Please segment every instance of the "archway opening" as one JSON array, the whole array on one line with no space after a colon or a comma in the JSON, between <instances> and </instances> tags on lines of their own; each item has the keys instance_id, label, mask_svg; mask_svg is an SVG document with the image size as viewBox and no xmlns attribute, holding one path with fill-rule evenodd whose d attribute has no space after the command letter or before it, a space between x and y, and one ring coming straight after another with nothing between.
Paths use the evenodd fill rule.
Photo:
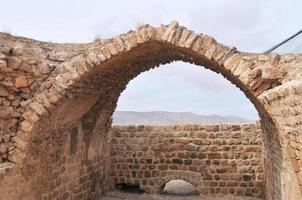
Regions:
<instances>
[{"instance_id":1,"label":"archway opening","mask_svg":"<svg viewBox=\"0 0 302 200\"><path fill-rule=\"evenodd\" d=\"M112 117L112 125L166 125L212 123L246 123L258 121L259 117L258 113L254 106L239 88L236 87L222 76L216 73L189 63L179 62L173 62L148 71L141 74L130 81L126 88L121 94L117 103L117 107Z\"/></svg>"},{"instance_id":2,"label":"archway opening","mask_svg":"<svg viewBox=\"0 0 302 200\"><path fill-rule=\"evenodd\" d=\"M116 184L115 188L119 190L120 191L128 193L139 194L143 194L144 192L144 191L140 189L140 185L138 184L129 184L123 183L119 183L117 184Z\"/></svg>"},{"instance_id":3,"label":"archway opening","mask_svg":"<svg viewBox=\"0 0 302 200\"><path fill-rule=\"evenodd\" d=\"M169 195L186 196L198 195L199 193L195 187L190 183L183 180L179 180L180 179L176 180L171 180L164 184L164 185L162 188L161 194Z\"/></svg>"},{"instance_id":4,"label":"archway opening","mask_svg":"<svg viewBox=\"0 0 302 200\"><path fill-rule=\"evenodd\" d=\"M55 84L50 91L57 90L62 93L55 108L49 112L49 117L41 119L34 127L37 132L31 139L36 142L30 142L24 163L24 170L28 176L32 176L33 188L40 188L41 183L49 181L49 171L53 172L54 177L50 185L55 183L57 179L67 176L77 177L84 174L80 179L74 179L65 184L79 185L87 196L95 196L99 193L112 189L116 180L111 179L111 167L109 163L114 155L108 148L110 140L108 133L111 127L111 117L116 107L119 96L130 81L141 73L157 66L178 60L202 66L213 71L221 74L235 85L240 88L251 101L259 113L264 139L266 155L268 155L268 161L265 166L265 189L267 194L271 196L280 196L280 168L274 169L273 165L277 166L283 160L282 156L269 157L273 151L280 150L279 140L276 127L274 123L257 96L271 85L263 84L262 79L251 78L253 82L248 82L254 66L253 55L241 55L236 50L227 48L217 43L209 37L197 36L204 37L201 41L207 41L208 45L214 44L214 48L198 48L198 51L165 42L155 41L149 41L141 44L116 56L112 56L105 62L97 64L86 73L74 80L69 81L70 74L59 75L55 78L64 82L67 86L63 88ZM75 147L72 155L65 149L67 143L70 151L70 142L71 130L78 126L78 134L72 134L79 138ZM84 60L91 55L86 55L85 59L79 61L77 57L67 64L71 72L75 64L88 67L89 60ZM43 194L43 187L36 194L40 199L49 194ZM192 158L183 162L184 167L189 167ZM224 127L211 126L211 131L216 131ZM191 149L199 149L189 143L186 148ZM154 159L145 159L146 163L154 163ZM136 168L136 162L133 158L131 167ZM141 180L149 184L157 184L148 180ZM68 194L76 195L72 187ZM211 52L204 55L205 49L211 49ZM221 173L229 169L222 169L214 172ZM69 170L55 170L59 166ZM149 192L156 192L157 188L152 188ZM131 134L133 127L129 127L129 136ZM226 63L229 59L233 60L235 56L235 61ZM195 130L194 125L187 130ZM119 165L118 169L123 169L124 165ZM274 139L274 148L270 145ZM148 171L144 176L151 176ZM210 156L215 159L215 153ZM223 54L218 49L223 49ZM236 130L238 127L230 127ZM161 148L167 148L163 144ZM195 153L189 155L195 157ZM126 174L132 174L129 170ZM204 176L209 175L204 172ZM117 130L116 135L120 134ZM179 175L186 176L184 173Z\"/></svg>"},{"instance_id":5,"label":"archway opening","mask_svg":"<svg viewBox=\"0 0 302 200\"><path fill-rule=\"evenodd\" d=\"M223 115L230 115L243 114L242 110L235 110L241 106L250 108L245 114L250 114L257 119L258 114L253 105L241 91L224 78L213 72L205 75L210 70L204 70L190 64L185 64L177 62L146 72L129 82L129 86L120 96L117 109L129 106L128 111L120 111L113 115L113 124L110 134L112 138L111 146L113 178L116 182L131 181L135 180L140 183L140 187L148 193L162 193L161 183L165 180L171 180L171 176L177 180L183 178L192 181L196 186L195 190L199 193L209 196L222 194L263 198L265 189L263 134L260 123L252 120L244 119L244 114L237 118ZM228 114L216 115L199 115L191 112L196 112L203 99L208 111L219 105L230 108ZM168 193L186 192L176 188L188 188L181 180L168 185ZM128 91L141 86L140 92L131 91L127 94L131 97L123 96ZM184 107L193 104L190 112L181 112ZM217 111L209 114L222 114ZM163 68L165 73L160 74ZM139 110L141 107L148 110ZM166 102L158 106L162 101ZM173 112L175 108L180 109ZM205 88L199 86L203 84ZM244 101L243 106L240 101ZM192 74L188 73L191 69Z\"/></svg>"}]
</instances>

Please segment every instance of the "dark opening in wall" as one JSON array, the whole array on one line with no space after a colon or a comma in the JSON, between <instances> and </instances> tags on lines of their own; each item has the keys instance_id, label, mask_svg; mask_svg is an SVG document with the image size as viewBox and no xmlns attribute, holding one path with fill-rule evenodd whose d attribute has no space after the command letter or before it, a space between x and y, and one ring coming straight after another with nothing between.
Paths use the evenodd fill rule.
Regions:
<instances>
[{"instance_id":1,"label":"dark opening in wall","mask_svg":"<svg viewBox=\"0 0 302 200\"><path fill-rule=\"evenodd\" d=\"M78 128L76 127L71 130L70 141L70 153L73 154L75 153L77 148L78 138L77 139L78 135Z\"/></svg>"},{"instance_id":2,"label":"dark opening in wall","mask_svg":"<svg viewBox=\"0 0 302 200\"><path fill-rule=\"evenodd\" d=\"M163 185L161 192L161 194L172 195L186 196L193 195L198 195L199 193L195 187L190 183L187 182L183 180L172 180Z\"/></svg>"},{"instance_id":3,"label":"dark opening in wall","mask_svg":"<svg viewBox=\"0 0 302 200\"><path fill-rule=\"evenodd\" d=\"M116 184L116 189L120 190L120 191L129 193L142 194L144 193L144 191L140 189L140 185L136 184L132 184L134 185L123 183L119 183L121 184Z\"/></svg>"}]
</instances>

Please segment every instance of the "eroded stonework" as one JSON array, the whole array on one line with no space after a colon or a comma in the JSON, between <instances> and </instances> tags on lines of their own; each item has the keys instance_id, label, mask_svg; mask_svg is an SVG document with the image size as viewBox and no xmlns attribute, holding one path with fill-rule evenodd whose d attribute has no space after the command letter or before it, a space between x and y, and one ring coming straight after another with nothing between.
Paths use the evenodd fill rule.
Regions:
<instances>
[{"instance_id":1,"label":"eroded stonework","mask_svg":"<svg viewBox=\"0 0 302 200\"><path fill-rule=\"evenodd\" d=\"M67 199L71 199L71 195L77 195L76 199L91 199L103 190L101 185L107 185L106 169L98 179L94 176L104 164L103 159L109 159L97 148L102 142L105 149L107 133L111 125L111 117L120 94L125 89L128 82L141 73L159 65L179 60L201 66L221 74L242 90L255 106L261 118L265 158L265 188L266 200L294 200L301 199L302 183L302 152L302 135L301 131L302 121L302 55L289 55L245 53L221 44L209 36L195 33L175 22L157 27L147 25L139 26L136 30L108 39L85 44L59 44L42 42L1 33L0 38L0 172L0 198L7 200L26 199L54 199L61 198L62 191L68 192ZM81 150L75 150L75 146L69 148L74 154L67 155L68 137L82 134L82 139L76 140ZM76 125L83 128L76 134L73 130ZM66 175L74 181L67 182L61 177ZM62 166L77 163L68 170ZM70 173L74 169L81 170L76 173ZM79 173L86 177L79 179ZM100 140L99 144L95 144L95 140Z\"/></svg>"}]
</instances>

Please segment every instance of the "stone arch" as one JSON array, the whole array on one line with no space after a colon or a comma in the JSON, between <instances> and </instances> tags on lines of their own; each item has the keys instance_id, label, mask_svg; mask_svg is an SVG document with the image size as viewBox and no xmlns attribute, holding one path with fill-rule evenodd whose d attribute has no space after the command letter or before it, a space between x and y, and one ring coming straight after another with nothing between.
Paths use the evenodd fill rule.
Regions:
<instances>
[{"instance_id":1,"label":"stone arch","mask_svg":"<svg viewBox=\"0 0 302 200\"><path fill-rule=\"evenodd\" d=\"M119 95L125 88L128 82L140 73L156 66L177 60L193 63L207 68L221 74L242 90L255 106L259 113L263 129L265 133L265 139L267 155L267 199L283 199L285 194L281 194L280 171L281 170L270 155L277 155L281 163L285 160L283 150L283 145L289 145L288 151L292 150L293 144L288 140L284 140L282 134L294 132L285 126L283 119L274 110L282 100L286 98L286 94L299 95L301 90L292 88L302 88L299 73L302 58L295 56L281 56L274 54L261 54L243 53L219 43L210 36L195 33L175 22L157 28L147 25L139 27L135 30L107 40L101 40L87 45L86 49L80 53L61 63L45 83L52 83L50 87L46 90L37 91L27 105L23 115L24 119L14 139L16 146L13 158L14 162L29 174L33 175L31 169L38 166L46 170L47 166L42 160L41 151L47 153L44 148L62 144L65 138L58 133L53 133L49 129L59 130L66 124L76 121L80 121L83 131L85 144L82 148L89 150L91 141L96 137L96 132L104 134L110 126L110 118L115 108ZM34 187L41 184L44 180L37 176L28 178L33 181ZM292 164L300 169L299 163L296 158L300 156L294 151ZM60 152L53 151L50 156L54 162ZM35 191L38 195L42 194L45 188L41 188ZM100 180L94 180L93 186L99 184ZM283 180L292 179L291 174ZM295 174L301 170L294 170ZM298 195L297 189L294 195ZM90 163L89 159L84 162Z\"/></svg>"},{"instance_id":2,"label":"stone arch","mask_svg":"<svg viewBox=\"0 0 302 200\"><path fill-rule=\"evenodd\" d=\"M187 172L175 171L177 172L172 172L172 173L166 176L161 177L158 182L160 182L159 183L153 191L159 193L164 187L167 182L174 180L182 180L187 182L191 184L195 187L198 192L200 192L201 187L200 183L202 183L202 181L199 181L203 178L202 177L200 174L191 172Z\"/></svg>"}]
</instances>

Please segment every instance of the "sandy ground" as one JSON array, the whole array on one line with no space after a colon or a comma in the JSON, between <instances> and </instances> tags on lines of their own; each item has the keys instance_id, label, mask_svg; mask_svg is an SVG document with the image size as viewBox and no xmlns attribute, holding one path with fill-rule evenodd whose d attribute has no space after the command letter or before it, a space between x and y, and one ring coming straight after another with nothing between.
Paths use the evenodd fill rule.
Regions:
<instances>
[{"instance_id":1,"label":"sandy ground","mask_svg":"<svg viewBox=\"0 0 302 200\"><path fill-rule=\"evenodd\" d=\"M99 200L260 200L260 199L249 197L245 197L225 196L214 196L216 197L210 196L199 195L195 196L176 196L153 194L140 194L126 193L118 191L112 191L114 192L107 193L106 196L102 196Z\"/></svg>"}]
</instances>

